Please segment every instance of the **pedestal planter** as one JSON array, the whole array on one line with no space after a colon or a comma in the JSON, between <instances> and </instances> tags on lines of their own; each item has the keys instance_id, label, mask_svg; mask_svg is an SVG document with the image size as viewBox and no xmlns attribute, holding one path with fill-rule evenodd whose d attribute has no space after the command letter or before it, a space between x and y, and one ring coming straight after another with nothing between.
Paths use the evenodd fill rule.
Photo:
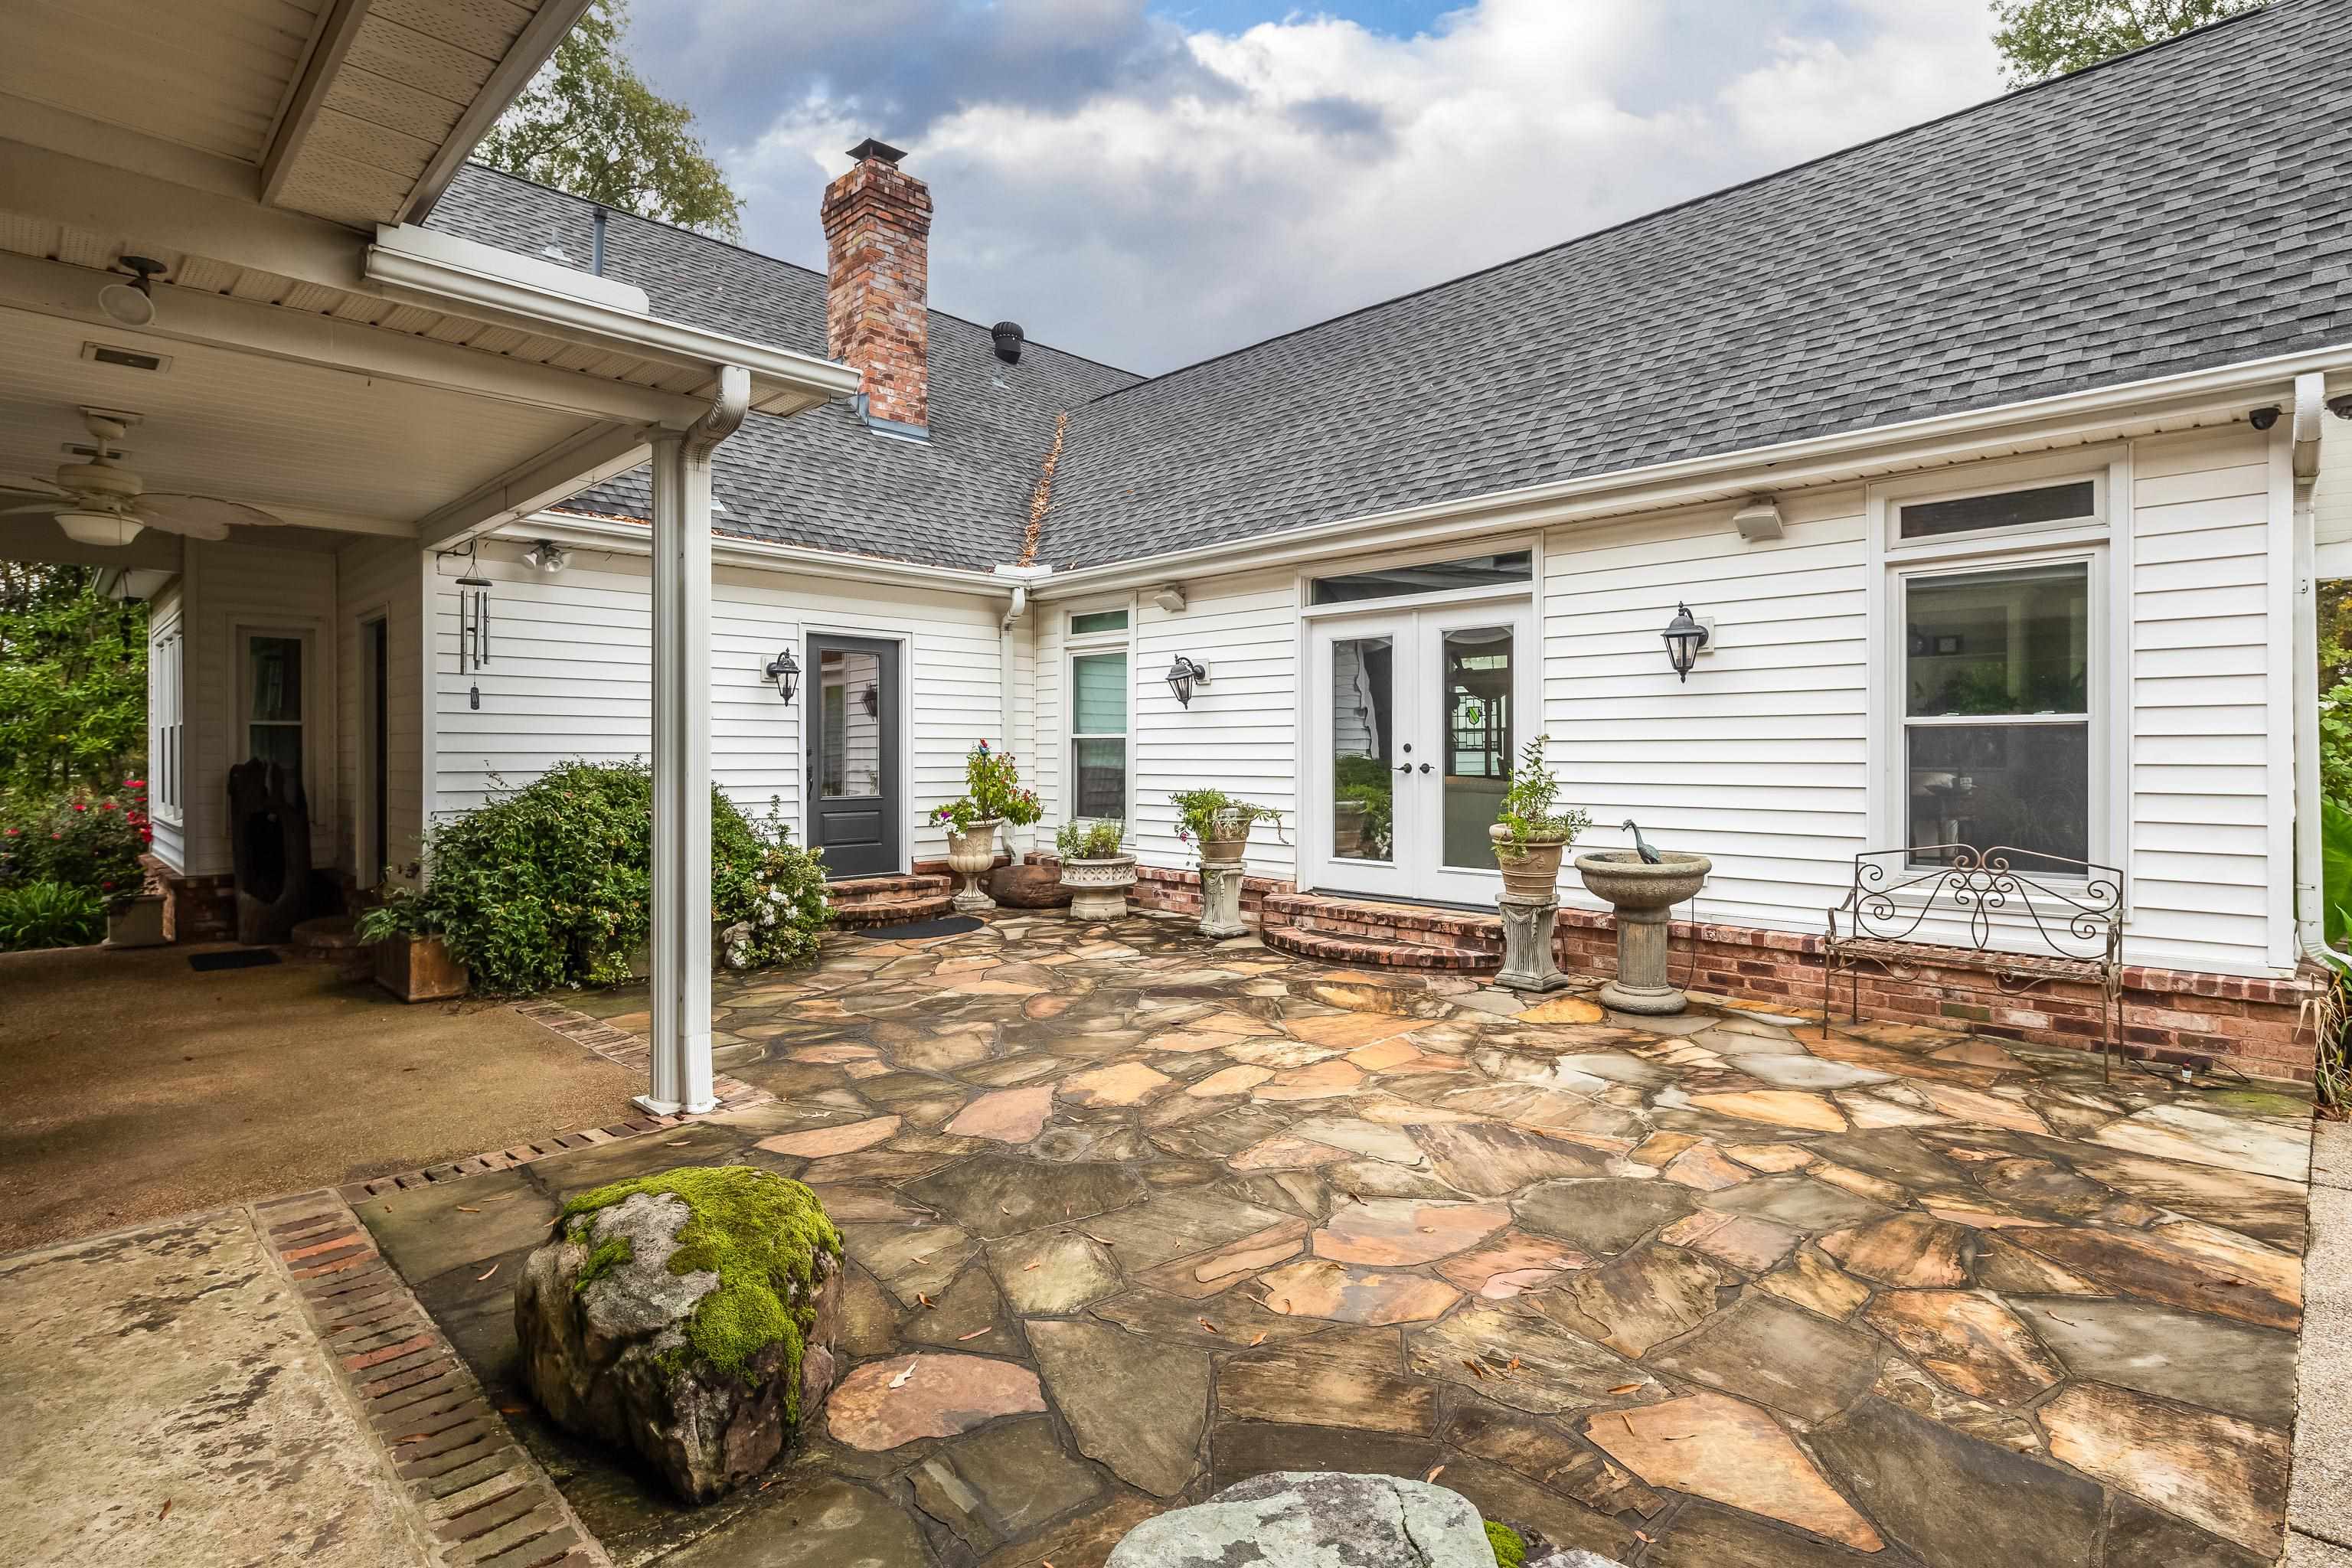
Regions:
<instances>
[{"instance_id":1,"label":"pedestal planter","mask_svg":"<svg viewBox=\"0 0 2352 1568\"><path fill-rule=\"evenodd\" d=\"M960 912L974 916L990 912L997 907L983 887L982 880L993 867L998 820L992 818L975 821L968 830L948 829L949 866L964 879L964 885L952 898L952 907Z\"/></svg>"},{"instance_id":2,"label":"pedestal planter","mask_svg":"<svg viewBox=\"0 0 2352 1568\"><path fill-rule=\"evenodd\" d=\"M1498 823L1488 829L1507 893L1524 897L1554 898L1561 861L1567 846L1565 841L1531 840L1520 855L1509 854L1509 829Z\"/></svg>"},{"instance_id":3,"label":"pedestal planter","mask_svg":"<svg viewBox=\"0 0 2352 1568\"><path fill-rule=\"evenodd\" d=\"M1661 1016L1680 1013L1687 1005L1685 993L1668 983L1668 927L1673 907L1695 896L1711 868L1708 858L1692 853L1664 852L1658 864L1645 863L1633 851L1588 851L1574 862L1588 890L1615 907L1618 956L1616 978L1601 987L1598 997L1605 1005L1633 1014Z\"/></svg>"},{"instance_id":4,"label":"pedestal planter","mask_svg":"<svg viewBox=\"0 0 2352 1568\"><path fill-rule=\"evenodd\" d=\"M1136 881L1136 859L1131 855L1095 859L1067 858L1061 862L1061 886L1071 893L1070 911L1073 919L1087 921L1118 921L1128 914L1128 891Z\"/></svg>"},{"instance_id":5,"label":"pedestal planter","mask_svg":"<svg viewBox=\"0 0 2352 1568\"><path fill-rule=\"evenodd\" d=\"M1219 814L1212 817L1201 845L1201 856L1204 867L1210 863L1239 863L1244 856L1252 818L1238 812Z\"/></svg>"},{"instance_id":6,"label":"pedestal planter","mask_svg":"<svg viewBox=\"0 0 2352 1568\"><path fill-rule=\"evenodd\" d=\"M118 948L150 947L164 943L163 894L142 894L116 903L108 910L106 945Z\"/></svg>"},{"instance_id":7,"label":"pedestal planter","mask_svg":"<svg viewBox=\"0 0 2352 1568\"><path fill-rule=\"evenodd\" d=\"M1497 899L1505 936L1505 961L1496 983L1510 989L1538 993L1556 990L1569 983L1569 977L1558 971L1553 955L1553 931L1559 903L1549 892L1539 895L1507 891Z\"/></svg>"},{"instance_id":8,"label":"pedestal planter","mask_svg":"<svg viewBox=\"0 0 2352 1568\"><path fill-rule=\"evenodd\" d=\"M1203 935L1222 940L1248 934L1248 928L1240 915L1245 868L1238 856L1229 859L1212 859L1204 856L1200 867L1202 892L1202 911L1198 929Z\"/></svg>"},{"instance_id":9,"label":"pedestal planter","mask_svg":"<svg viewBox=\"0 0 2352 1568\"><path fill-rule=\"evenodd\" d=\"M374 944L374 973L375 981L402 1001L410 1003L449 998L464 994L470 985L467 968L455 959L438 935L411 935L393 937Z\"/></svg>"}]
</instances>

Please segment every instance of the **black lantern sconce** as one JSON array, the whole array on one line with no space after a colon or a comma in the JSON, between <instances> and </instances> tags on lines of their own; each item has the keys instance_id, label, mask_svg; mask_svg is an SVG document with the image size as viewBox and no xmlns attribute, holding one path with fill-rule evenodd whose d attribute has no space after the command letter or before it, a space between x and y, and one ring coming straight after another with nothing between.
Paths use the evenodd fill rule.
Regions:
<instances>
[{"instance_id":1,"label":"black lantern sconce","mask_svg":"<svg viewBox=\"0 0 2352 1568\"><path fill-rule=\"evenodd\" d=\"M1685 682L1699 652L1709 645L1711 634L1708 627L1693 616L1686 604L1678 603L1677 611L1661 635L1666 646L1672 666L1679 680Z\"/></svg>"},{"instance_id":2,"label":"black lantern sconce","mask_svg":"<svg viewBox=\"0 0 2352 1568\"><path fill-rule=\"evenodd\" d=\"M1164 679L1181 707L1189 709L1195 687L1208 684L1209 673L1206 666L1180 654Z\"/></svg>"},{"instance_id":3,"label":"black lantern sconce","mask_svg":"<svg viewBox=\"0 0 2352 1568\"><path fill-rule=\"evenodd\" d=\"M765 668L765 677L776 684L782 700L787 703L791 702L795 693L800 668L791 649L787 647Z\"/></svg>"}]
</instances>

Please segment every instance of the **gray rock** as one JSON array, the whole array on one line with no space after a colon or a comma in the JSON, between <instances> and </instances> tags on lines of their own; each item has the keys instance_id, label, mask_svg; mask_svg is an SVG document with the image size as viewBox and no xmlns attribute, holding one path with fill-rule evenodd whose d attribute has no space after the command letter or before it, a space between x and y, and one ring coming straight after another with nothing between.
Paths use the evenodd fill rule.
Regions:
<instances>
[{"instance_id":1,"label":"gray rock","mask_svg":"<svg viewBox=\"0 0 2352 1568\"><path fill-rule=\"evenodd\" d=\"M637 1453L690 1503L710 1500L769 1467L803 1424L814 1419L835 1379L843 1291L838 1260L820 1252L816 1260L815 1323L805 1341L797 1381L782 1375L789 1351L781 1341L755 1353L742 1375L730 1374L698 1357L686 1331L698 1303L719 1285L716 1271L672 1272L668 1265L691 1211L680 1197L640 1193L593 1214L580 1240L569 1223L529 1257L515 1285L514 1317L524 1382L555 1425ZM625 1240L630 1256L580 1282L598 1247Z\"/></svg>"},{"instance_id":2,"label":"gray rock","mask_svg":"<svg viewBox=\"0 0 2352 1568\"><path fill-rule=\"evenodd\" d=\"M1202 1504L1164 1513L1136 1527L1111 1552L1106 1568L1225 1568L1243 1562L1264 1568L1493 1568L1495 1559L1478 1511L1462 1496L1438 1486L1390 1477L1328 1472L1276 1472L1252 1478L1220 1491Z\"/></svg>"}]
</instances>

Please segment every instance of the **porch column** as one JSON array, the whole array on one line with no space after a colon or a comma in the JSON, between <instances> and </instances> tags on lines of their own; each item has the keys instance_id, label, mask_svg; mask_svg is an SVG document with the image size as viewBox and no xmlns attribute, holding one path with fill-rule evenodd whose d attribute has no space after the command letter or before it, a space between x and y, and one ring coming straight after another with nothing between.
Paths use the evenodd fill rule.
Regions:
<instances>
[{"instance_id":1,"label":"porch column","mask_svg":"<svg viewBox=\"0 0 2352 1568\"><path fill-rule=\"evenodd\" d=\"M653 437L652 670L652 1049L649 1089L635 1103L656 1114L708 1111L715 1106L710 1054L711 901L710 723L711 452L740 423L748 403L749 373L727 366L710 413L688 430L657 430Z\"/></svg>"}]
</instances>

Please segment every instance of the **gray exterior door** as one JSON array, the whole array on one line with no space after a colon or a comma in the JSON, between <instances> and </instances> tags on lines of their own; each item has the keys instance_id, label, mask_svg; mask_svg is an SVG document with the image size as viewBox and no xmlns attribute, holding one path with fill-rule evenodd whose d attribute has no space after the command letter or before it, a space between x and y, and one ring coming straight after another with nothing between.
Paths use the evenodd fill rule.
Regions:
<instances>
[{"instance_id":1,"label":"gray exterior door","mask_svg":"<svg viewBox=\"0 0 2352 1568\"><path fill-rule=\"evenodd\" d=\"M811 636L807 651L807 781L810 842L824 849L827 875L834 879L900 872L905 800L899 756L899 644L883 640Z\"/></svg>"}]
</instances>

